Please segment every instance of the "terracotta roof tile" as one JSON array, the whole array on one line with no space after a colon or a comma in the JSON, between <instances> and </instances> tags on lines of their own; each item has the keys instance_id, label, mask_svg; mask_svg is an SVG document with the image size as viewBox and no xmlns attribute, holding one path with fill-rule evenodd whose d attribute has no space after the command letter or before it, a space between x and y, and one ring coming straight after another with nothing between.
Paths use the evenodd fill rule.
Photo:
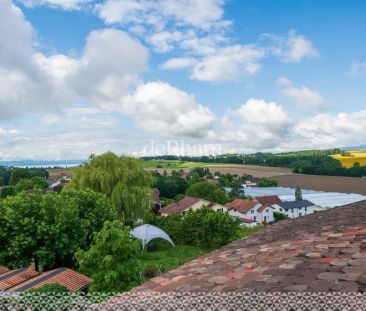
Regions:
<instances>
[{"instance_id":1,"label":"terracotta roof tile","mask_svg":"<svg viewBox=\"0 0 366 311\"><path fill-rule=\"evenodd\" d=\"M250 210L259 203L255 200L236 199L231 202L225 205L229 209L233 209L239 212L244 213L248 212Z\"/></svg>"},{"instance_id":2,"label":"terracotta roof tile","mask_svg":"<svg viewBox=\"0 0 366 311\"><path fill-rule=\"evenodd\" d=\"M270 205L277 204L283 201L276 195L269 195L267 196L257 196L256 199L259 202L265 205Z\"/></svg>"},{"instance_id":3,"label":"terracotta roof tile","mask_svg":"<svg viewBox=\"0 0 366 311\"><path fill-rule=\"evenodd\" d=\"M12 270L0 275L0 291L3 290L3 291L8 289L14 286L24 282L40 274L36 271L30 268L19 268L21 269Z\"/></svg>"},{"instance_id":4,"label":"terracotta roof tile","mask_svg":"<svg viewBox=\"0 0 366 311\"><path fill-rule=\"evenodd\" d=\"M203 199L191 197L186 197L181 200L175 203L172 203L160 209L160 213L165 214L172 214L184 211L185 210L196 203L203 200Z\"/></svg>"},{"instance_id":5,"label":"terracotta roof tile","mask_svg":"<svg viewBox=\"0 0 366 311\"><path fill-rule=\"evenodd\" d=\"M9 271L9 269L3 266L0 266L0 275L8 271Z\"/></svg>"},{"instance_id":6,"label":"terracotta roof tile","mask_svg":"<svg viewBox=\"0 0 366 311\"><path fill-rule=\"evenodd\" d=\"M74 292L85 288L93 281L84 275L77 272L73 270L66 268L59 268L44 273L9 289L9 291L20 292L26 291L35 288L39 288L46 284L51 284L56 283L61 285L67 287L69 291Z\"/></svg>"},{"instance_id":7,"label":"terracotta roof tile","mask_svg":"<svg viewBox=\"0 0 366 311\"><path fill-rule=\"evenodd\" d=\"M133 292L148 291L170 292L179 291L287 291L296 291L319 292L338 291L359 292L365 290L366 282L366 201L356 203L293 219L281 221L245 238L236 241L213 252L189 262L182 266L161 275L134 289Z\"/></svg>"}]
</instances>

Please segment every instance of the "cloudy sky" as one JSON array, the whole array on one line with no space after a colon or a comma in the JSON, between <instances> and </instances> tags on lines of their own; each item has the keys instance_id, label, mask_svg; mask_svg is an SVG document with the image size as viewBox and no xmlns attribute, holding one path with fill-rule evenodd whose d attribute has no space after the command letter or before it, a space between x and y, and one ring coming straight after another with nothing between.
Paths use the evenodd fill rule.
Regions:
<instances>
[{"instance_id":1,"label":"cloudy sky","mask_svg":"<svg viewBox=\"0 0 366 311\"><path fill-rule=\"evenodd\" d=\"M103 0L0 0L0 160L19 159L84 159L90 154L111 150L121 154L170 153L188 153L278 151L362 145L366 143L366 3L362 0L285 0L281 1L265 0Z\"/></svg>"}]
</instances>

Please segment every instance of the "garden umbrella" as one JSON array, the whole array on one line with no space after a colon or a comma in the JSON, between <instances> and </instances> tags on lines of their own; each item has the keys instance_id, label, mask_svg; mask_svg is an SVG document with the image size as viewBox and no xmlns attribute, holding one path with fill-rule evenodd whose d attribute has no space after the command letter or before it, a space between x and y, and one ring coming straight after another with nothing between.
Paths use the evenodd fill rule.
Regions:
<instances>
[{"instance_id":1,"label":"garden umbrella","mask_svg":"<svg viewBox=\"0 0 366 311\"><path fill-rule=\"evenodd\" d=\"M143 224L135 228L131 231L131 235L143 241L143 247L144 247L153 239L157 238L161 238L167 241L173 245L174 246L175 246L168 234L159 228L155 226L147 224Z\"/></svg>"}]
</instances>

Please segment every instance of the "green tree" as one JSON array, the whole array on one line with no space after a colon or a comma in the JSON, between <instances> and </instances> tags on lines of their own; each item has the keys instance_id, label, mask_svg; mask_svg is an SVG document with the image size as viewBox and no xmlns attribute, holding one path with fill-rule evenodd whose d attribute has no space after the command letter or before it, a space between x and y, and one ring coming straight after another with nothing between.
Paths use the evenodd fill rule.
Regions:
<instances>
[{"instance_id":1,"label":"green tree","mask_svg":"<svg viewBox=\"0 0 366 311\"><path fill-rule=\"evenodd\" d=\"M186 194L189 196L205 199L209 201L216 202L216 203L225 204L227 203L229 199L226 193L221 189L217 186L209 183L207 182L197 182L199 183L192 184L187 190Z\"/></svg>"},{"instance_id":2,"label":"green tree","mask_svg":"<svg viewBox=\"0 0 366 311\"><path fill-rule=\"evenodd\" d=\"M14 186L18 183L17 182L21 180L22 179L29 179L31 175L28 169L18 168L16 168L11 171L11 172L9 180L9 185Z\"/></svg>"},{"instance_id":3,"label":"green tree","mask_svg":"<svg viewBox=\"0 0 366 311\"><path fill-rule=\"evenodd\" d=\"M296 187L295 192L295 200L301 200L303 199L302 194L302 189L301 191L300 187Z\"/></svg>"},{"instance_id":4,"label":"green tree","mask_svg":"<svg viewBox=\"0 0 366 311\"><path fill-rule=\"evenodd\" d=\"M15 186L15 191L18 193L22 191L28 191L38 189L42 190L48 188L48 184L46 180L44 178L37 176L30 179L23 179L19 180Z\"/></svg>"},{"instance_id":5,"label":"green tree","mask_svg":"<svg viewBox=\"0 0 366 311\"><path fill-rule=\"evenodd\" d=\"M277 187L278 185L278 184L277 180L271 179L272 178L263 177L261 178L260 179L257 184L258 187Z\"/></svg>"},{"instance_id":6,"label":"green tree","mask_svg":"<svg viewBox=\"0 0 366 311\"><path fill-rule=\"evenodd\" d=\"M176 244L185 244L198 247L211 249L219 247L228 243L235 237L240 227L240 222L238 218L234 218L226 213L213 211L213 210L206 207L194 211L190 210L187 214L181 215L177 214L165 217L161 219L158 225L169 234Z\"/></svg>"},{"instance_id":7,"label":"green tree","mask_svg":"<svg viewBox=\"0 0 366 311\"><path fill-rule=\"evenodd\" d=\"M79 248L88 249L94 233L100 231L105 221L118 219L114 207L110 205L103 195L91 191L81 192L73 190L61 194L51 193L43 195L38 191L30 193L22 192L15 196L8 197L0 202L0 262L10 267L15 268L27 266L34 262L37 269L40 267L51 268L65 266L75 266L74 255Z\"/></svg>"},{"instance_id":8,"label":"green tree","mask_svg":"<svg viewBox=\"0 0 366 311\"><path fill-rule=\"evenodd\" d=\"M91 189L96 192L103 193L116 208L123 222L132 222L141 217L149 210L151 203L150 195L152 178L150 174L144 170L141 161L133 158L125 157L120 157L111 152L94 157L87 163L74 170L74 175L71 182L67 187L79 190Z\"/></svg>"},{"instance_id":9,"label":"green tree","mask_svg":"<svg viewBox=\"0 0 366 311\"><path fill-rule=\"evenodd\" d=\"M85 251L79 251L76 256L81 271L89 276L93 279L92 291L121 291L126 290L138 284L140 279L139 272L136 262L138 255L141 250L139 242L131 237L129 228L122 225L120 221L105 222L103 229L95 235L93 243L89 250Z\"/></svg>"},{"instance_id":10,"label":"green tree","mask_svg":"<svg viewBox=\"0 0 366 311\"><path fill-rule=\"evenodd\" d=\"M5 198L9 196L12 196L16 194L15 188L12 186L3 186L2 188L1 186L0 193L0 198Z\"/></svg>"}]
</instances>

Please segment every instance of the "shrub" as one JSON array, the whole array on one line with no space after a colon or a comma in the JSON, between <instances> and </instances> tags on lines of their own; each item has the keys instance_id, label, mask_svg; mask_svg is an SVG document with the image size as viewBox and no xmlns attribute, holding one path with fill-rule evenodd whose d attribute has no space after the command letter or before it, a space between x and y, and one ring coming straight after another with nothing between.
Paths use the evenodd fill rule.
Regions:
<instances>
[{"instance_id":1,"label":"shrub","mask_svg":"<svg viewBox=\"0 0 366 311\"><path fill-rule=\"evenodd\" d=\"M275 221L286 220L284 219L288 219L290 218L286 215L280 212L276 212L276 211L272 214L274 214Z\"/></svg>"},{"instance_id":2,"label":"shrub","mask_svg":"<svg viewBox=\"0 0 366 311\"><path fill-rule=\"evenodd\" d=\"M193 184L187 189L186 194L189 196L201 198L210 201L222 204L226 204L229 200L229 199L226 193L219 187L215 185L211 184L207 182L198 182Z\"/></svg>"},{"instance_id":3,"label":"shrub","mask_svg":"<svg viewBox=\"0 0 366 311\"><path fill-rule=\"evenodd\" d=\"M190 211L184 215L174 215L163 218L160 223L160 227L168 233L176 244L185 244L202 248L207 248L211 249L219 247L226 244L231 241L236 234L240 227L240 223L238 219L232 217L225 213L214 211L205 207L195 211Z\"/></svg>"},{"instance_id":4,"label":"shrub","mask_svg":"<svg viewBox=\"0 0 366 311\"><path fill-rule=\"evenodd\" d=\"M258 187L277 187L278 185L278 184L277 180L271 179L272 178L263 177L261 178L260 179L257 184Z\"/></svg>"}]
</instances>

